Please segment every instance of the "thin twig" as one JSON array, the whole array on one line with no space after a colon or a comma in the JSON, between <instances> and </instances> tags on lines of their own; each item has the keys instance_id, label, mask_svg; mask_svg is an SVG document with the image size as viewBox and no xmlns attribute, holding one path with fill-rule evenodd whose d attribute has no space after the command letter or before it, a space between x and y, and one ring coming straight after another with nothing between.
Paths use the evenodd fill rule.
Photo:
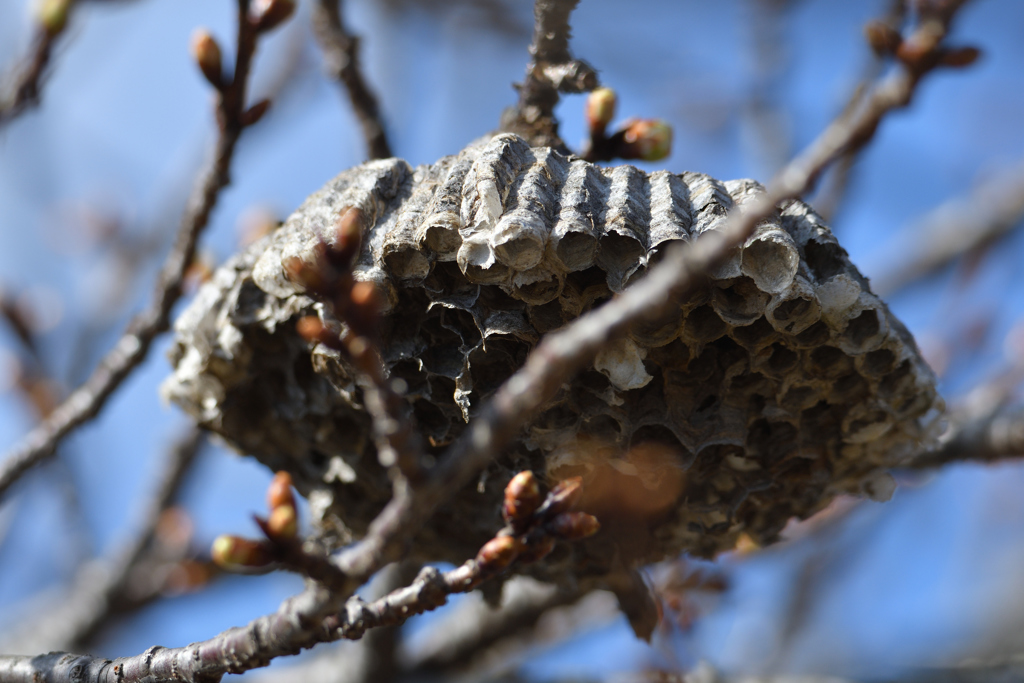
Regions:
<instances>
[{"instance_id":1,"label":"thin twig","mask_svg":"<svg viewBox=\"0 0 1024 683\"><path fill-rule=\"evenodd\" d=\"M599 85L597 75L593 68L581 60L572 58L569 48L570 27L569 16L580 0L535 0L535 23L533 41L529 49L531 57L523 84L518 84L519 100L517 105L503 113L501 125L502 130L516 133L528 140L532 145L565 148L558 134L558 123L554 116L554 110L559 100L559 93L578 93L591 91Z\"/></svg>"},{"instance_id":2,"label":"thin twig","mask_svg":"<svg viewBox=\"0 0 1024 683\"><path fill-rule=\"evenodd\" d=\"M86 565L73 583L75 587L57 608L43 611L40 621L20 625L19 631L26 636L3 645L16 651L37 651L40 639L46 649L74 649L84 646L113 615L125 613L126 608L138 608L160 595L159 586L144 595L131 595L130 585L135 574L150 554L157 528L162 516L177 498L182 484L204 442L200 429L192 428L181 438L177 440L169 451L155 489L149 498L136 533L128 543L107 566Z\"/></svg>"},{"instance_id":3,"label":"thin twig","mask_svg":"<svg viewBox=\"0 0 1024 683\"><path fill-rule=\"evenodd\" d=\"M841 208L848 191L856 163L859 156L859 151L850 151L840 157L823 179L821 186L815 194L812 202L817 212L827 220L832 220ZM886 63L884 58L873 52L858 83L854 88L842 112L849 112L858 105L870 86L881 74ZM877 21L898 31L905 21L907 8L907 0L890 0L889 10Z\"/></svg>"},{"instance_id":4,"label":"thin twig","mask_svg":"<svg viewBox=\"0 0 1024 683\"><path fill-rule=\"evenodd\" d=\"M997 406L984 414L965 420L956 420L941 441L939 448L914 460L909 466L915 469L933 468L954 462L991 462L1024 456L1024 406Z\"/></svg>"},{"instance_id":5,"label":"thin twig","mask_svg":"<svg viewBox=\"0 0 1024 683\"><path fill-rule=\"evenodd\" d=\"M1024 162L1008 172L1000 175L976 189L968 198L947 202L930 213L907 232L906 239L913 242L914 248L894 267L872 280L873 289L881 296L888 295L945 267L957 259L993 243L1024 224Z\"/></svg>"},{"instance_id":6,"label":"thin twig","mask_svg":"<svg viewBox=\"0 0 1024 683\"><path fill-rule=\"evenodd\" d=\"M360 68L359 53L359 38L348 33L342 19L342 0L319 0L313 8L313 29L324 55L325 66L329 73L343 85L362 129L370 159L379 159L393 156L383 125L377 98L368 86Z\"/></svg>"},{"instance_id":7,"label":"thin twig","mask_svg":"<svg viewBox=\"0 0 1024 683\"><path fill-rule=\"evenodd\" d=\"M8 452L0 469L0 496L27 470L51 456L57 444L73 430L96 416L114 391L145 358L154 339L168 329L171 310L181 295L184 275L194 257L199 236L207 223L221 191L230 181L229 170L236 144L246 124L245 96L251 61L255 49L257 30L248 20L248 0L238 0L239 27L234 77L220 92L216 109L219 131L211 160L201 173L189 201L173 247L162 266L152 303L134 318L116 345L100 362L91 376L45 419Z\"/></svg>"},{"instance_id":8,"label":"thin twig","mask_svg":"<svg viewBox=\"0 0 1024 683\"><path fill-rule=\"evenodd\" d=\"M15 70L9 84L5 84L3 92L0 96L0 127L39 103L42 79L50 60L59 32L51 31L40 25L35 28L29 53Z\"/></svg>"}]
</instances>

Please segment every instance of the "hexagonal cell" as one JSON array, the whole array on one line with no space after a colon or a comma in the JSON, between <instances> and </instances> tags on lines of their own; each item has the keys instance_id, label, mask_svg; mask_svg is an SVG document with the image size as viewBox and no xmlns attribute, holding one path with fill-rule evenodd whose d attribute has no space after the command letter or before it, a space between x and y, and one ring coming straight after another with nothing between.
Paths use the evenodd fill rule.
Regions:
<instances>
[{"instance_id":1,"label":"hexagonal cell","mask_svg":"<svg viewBox=\"0 0 1024 683\"><path fill-rule=\"evenodd\" d=\"M779 336L765 317L761 317L749 325L731 328L730 336L750 352L754 353L778 340Z\"/></svg>"},{"instance_id":2,"label":"hexagonal cell","mask_svg":"<svg viewBox=\"0 0 1024 683\"><path fill-rule=\"evenodd\" d=\"M808 282L801 277L797 277L786 291L773 296L766 309L766 317L777 331L796 336L818 321L820 317L820 306L812 288Z\"/></svg>"},{"instance_id":3,"label":"hexagonal cell","mask_svg":"<svg viewBox=\"0 0 1024 683\"><path fill-rule=\"evenodd\" d=\"M770 296L759 289L751 278L744 276L725 283L719 283L712 295L712 305L723 321L731 325L738 326L751 324L763 315Z\"/></svg>"}]
</instances>

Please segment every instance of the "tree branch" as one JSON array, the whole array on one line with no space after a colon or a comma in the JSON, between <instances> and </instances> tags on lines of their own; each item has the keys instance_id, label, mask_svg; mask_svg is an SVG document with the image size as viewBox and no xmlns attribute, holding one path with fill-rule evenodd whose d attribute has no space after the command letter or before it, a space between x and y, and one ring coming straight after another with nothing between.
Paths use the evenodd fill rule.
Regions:
<instances>
[{"instance_id":1,"label":"tree branch","mask_svg":"<svg viewBox=\"0 0 1024 683\"><path fill-rule=\"evenodd\" d=\"M569 16L580 0L535 0L535 24L533 42L529 49L531 57L523 84L516 85L519 91L519 103L502 114L501 129L519 134L535 146L548 146L561 149L565 147L558 134L558 124L554 116L554 110L559 100L559 93L578 93L591 91L598 86L597 74L591 66L572 57L569 48L570 27Z\"/></svg>"},{"instance_id":2,"label":"tree branch","mask_svg":"<svg viewBox=\"0 0 1024 683\"><path fill-rule=\"evenodd\" d=\"M230 183L230 166L236 144L244 128L256 122L261 111L245 109L246 84L259 30L248 16L249 0L238 0L238 35L234 77L220 90L216 109L219 131L211 160L201 173L188 203L175 242L162 267L151 304L134 318L116 345L101 361L86 382L74 391L45 419L8 452L0 469L0 496L27 470L51 456L59 442L76 428L98 415L109 397L145 358L154 339L168 329L171 310L181 295L184 275L194 258L198 239L210 216L221 190Z\"/></svg>"},{"instance_id":3,"label":"tree branch","mask_svg":"<svg viewBox=\"0 0 1024 683\"><path fill-rule=\"evenodd\" d=\"M384 129L377 99L367 84L361 72L358 52L359 48L359 38L348 33L342 20L342 0L318 0L313 9L313 29L324 55L324 64L330 75L343 85L362 129L370 159L390 158L393 154Z\"/></svg>"},{"instance_id":4,"label":"tree branch","mask_svg":"<svg viewBox=\"0 0 1024 683\"><path fill-rule=\"evenodd\" d=\"M943 268L964 255L983 249L1021 226L1024 221L1024 163L1020 163L1009 172L995 177L975 190L970 197L946 202L923 218L906 236L915 244L908 257L900 260L898 268L893 268L873 280L873 288L881 295L888 295Z\"/></svg>"}]
</instances>

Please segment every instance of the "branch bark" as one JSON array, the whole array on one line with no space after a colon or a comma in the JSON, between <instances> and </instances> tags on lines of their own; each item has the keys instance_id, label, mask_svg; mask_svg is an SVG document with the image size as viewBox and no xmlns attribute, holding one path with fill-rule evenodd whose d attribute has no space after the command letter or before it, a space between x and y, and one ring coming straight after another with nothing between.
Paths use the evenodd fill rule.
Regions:
<instances>
[{"instance_id":1,"label":"branch bark","mask_svg":"<svg viewBox=\"0 0 1024 683\"><path fill-rule=\"evenodd\" d=\"M324 55L325 68L347 91L351 104L362 129L370 159L390 158L393 154L386 136L376 96L370 89L361 72L359 58L359 38L347 32L342 17L342 0L319 0L313 10L313 29Z\"/></svg>"}]
</instances>

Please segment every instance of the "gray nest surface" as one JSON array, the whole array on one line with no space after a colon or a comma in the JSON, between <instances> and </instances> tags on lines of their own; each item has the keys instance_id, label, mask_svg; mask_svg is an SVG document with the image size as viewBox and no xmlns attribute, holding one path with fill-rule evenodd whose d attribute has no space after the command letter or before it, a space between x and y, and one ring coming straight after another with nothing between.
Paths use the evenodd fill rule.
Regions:
<instances>
[{"instance_id":1,"label":"gray nest surface","mask_svg":"<svg viewBox=\"0 0 1024 683\"><path fill-rule=\"evenodd\" d=\"M412 168L401 159L378 160L344 172L307 200L276 232L226 262L178 320L166 395L230 444L276 470L289 470L323 523L358 536L391 494L385 471L377 461L356 375L339 353L304 340L294 330L297 318L311 313L336 326L328 311L289 280L282 263L294 255L311 262L313 248L349 206L361 207L369 225L355 277L377 283L385 303L379 346L390 376L404 380L411 413L434 453L440 455L500 384L519 368L540 337L614 296L646 272L671 245L695 239L764 189L751 180L720 181L699 173L642 172L630 166L600 167L506 134L478 143L433 165ZM586 479L583 507L598 515L607 532L551 555L545 567L600 576L614 561L653 561L682 551L707 556L733 547L741 534L769 544L791 517L807 517L842 492L886 498L894 485L886 472L932 442L941 405L932 375L907 331L874 294L820 218L806 204L788 201L671 313L614 343L554 398L485 473L430 521L412 547L424 559L462 562L501 525L498 513L502 488L515 471L528 468L552 481L578 473Z\"/></svg>"}]
</instances>

